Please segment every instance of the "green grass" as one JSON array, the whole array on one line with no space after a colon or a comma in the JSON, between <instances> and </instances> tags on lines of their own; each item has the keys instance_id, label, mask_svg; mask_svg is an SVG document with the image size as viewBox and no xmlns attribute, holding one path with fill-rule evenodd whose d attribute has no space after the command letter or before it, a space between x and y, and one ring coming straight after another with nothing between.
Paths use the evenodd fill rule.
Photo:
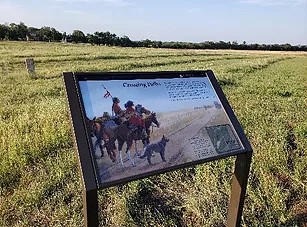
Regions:
<instances>
[{"instance_id":1,"label":"green grass","mask_svg":"<svg viewBox=\"0 0 307 227\"><path fill-rule=\"evenodd\" d=\"M212 69L216 75L228 99L251 143L254 150L242 221L242 226L307 226L307 123L306 116L307 98L307 54L287 52L225 51L207 51L128 48L52 43L0 42L0 226L83 226L81 181L74 152L70 125L61 75L63 71L148 71ZM160 175L99 191L99 215L101 226L224 226L226 222L227 210L235 158L228 158ZM27 57L34 57L37 76L32 79L27 74L24 62Z\"/></svg>"}]
</instances>

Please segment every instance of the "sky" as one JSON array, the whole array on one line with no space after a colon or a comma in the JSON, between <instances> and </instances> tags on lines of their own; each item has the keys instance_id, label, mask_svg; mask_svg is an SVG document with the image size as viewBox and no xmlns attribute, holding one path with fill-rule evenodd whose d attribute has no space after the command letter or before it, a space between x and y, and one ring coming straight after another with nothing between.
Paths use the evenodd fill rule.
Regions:
<instances>
[{"instance_id":1,"label":"sky","mask_svg":"<svg viewBox=\"0 0 307 227\"><path fill-rule=\"evenodd\" d=\"M140 40L147 39L165 41L181 41L192 42L215 41L232 41L252 43L275 44L289 43L293 45L307 45L307 0L188 0L118 0L4 0L0 0L0 23L23 22L28 26L38 27L47 26L53 27L60 31L70 33L76 29L81 30L85 33L93 33L97 31L109 31L116 34L120 37L126 35L132 40Z\"/></svg>"},{"instance_id":2,"label":"sky","mask_svg":"<svg viewBox=\"0 0 307 227\"><path fill-rule=\"evenodd\" d=\"M206 105L213 105L213 101L219 101L207 77L202 78L193 78L183 79L179 78L175 79L143 79L124 81L126 80L98 81L80 81L80 88L86 114L88 118L99 117L103 115L103 112L109 112L111 115L112 101L112 97L104 98L107 91L111 93L111 96L120 98L120 107L124 110L124 104L129 100L133 101L135 105L140 104L152 112L164 112L188 109L193 109L196 107L200 108ZM178 86L181 81L186 81L190 84L186 84L185 89L190 95L192 90L194 94L196 88L199 89L196 93L200 96L191 96L191 98L198 97L198 99L182 100L172 100L169 96L170 87L175 88L174 85ZM166 87L165 82L171 82L172 86ZM181 89L177 91L184 95L184 91ZM187 88L188 85L192 85L194 80L193 88ZM197 82L203 82L201 84Z\"/></svg>"}]
</instances>

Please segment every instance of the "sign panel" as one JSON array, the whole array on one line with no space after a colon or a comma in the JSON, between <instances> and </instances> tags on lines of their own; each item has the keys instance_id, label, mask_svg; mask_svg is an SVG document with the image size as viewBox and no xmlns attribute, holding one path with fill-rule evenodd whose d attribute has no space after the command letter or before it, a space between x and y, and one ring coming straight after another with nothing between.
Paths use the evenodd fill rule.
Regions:
<instances>
[{"instance_id":1,"label":"sign panel","mask_svg":"<svg viewBox=\"0 0 307 227\"><path fill-rule=\"evenodd\" d=\"M80 110L83 115L89 150L83 152L89 152L92 158L93 166L96 175L97 187L101 188L188 166L234 155L248 151L249 145L240 126L233 113L222 91L217 83L212 71L191 71L187 72L127 73L74 73L75 83L80 103Z\"/></svg>"}]
</instances>

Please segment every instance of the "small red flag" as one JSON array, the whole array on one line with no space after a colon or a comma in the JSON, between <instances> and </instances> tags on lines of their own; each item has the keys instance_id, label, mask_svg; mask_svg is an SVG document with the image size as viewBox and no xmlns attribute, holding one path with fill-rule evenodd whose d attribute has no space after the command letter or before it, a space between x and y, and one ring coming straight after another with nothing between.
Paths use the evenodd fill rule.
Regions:
<instances>
[{"instance_id":1,"label":"small red flag","mask_svg":"<svg viewBox=\"0 0 307 227\"><path fill-rule=\"evenodd\" d=\"M108 98L110 96L110 92L108 90L107 92L104 96L104 98Z\"/></svg>"}]
</instances>

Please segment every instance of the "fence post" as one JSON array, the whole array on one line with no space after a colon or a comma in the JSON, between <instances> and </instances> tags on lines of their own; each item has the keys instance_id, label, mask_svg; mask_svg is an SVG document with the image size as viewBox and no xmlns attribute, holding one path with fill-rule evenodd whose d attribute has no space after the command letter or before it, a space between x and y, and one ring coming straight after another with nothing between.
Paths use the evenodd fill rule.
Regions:
<instances>
[{"instance_id":1,"label":"fence post","mask_svg":"<svg viewBox=\"0 0 307 227\"><path fill-rule=\"evenodd\" d=\"M35 70L34 59L32 58L27 58L25 61L26 66L28 73L31 77L35 76Z\"/></svg>"}]
</instances>

